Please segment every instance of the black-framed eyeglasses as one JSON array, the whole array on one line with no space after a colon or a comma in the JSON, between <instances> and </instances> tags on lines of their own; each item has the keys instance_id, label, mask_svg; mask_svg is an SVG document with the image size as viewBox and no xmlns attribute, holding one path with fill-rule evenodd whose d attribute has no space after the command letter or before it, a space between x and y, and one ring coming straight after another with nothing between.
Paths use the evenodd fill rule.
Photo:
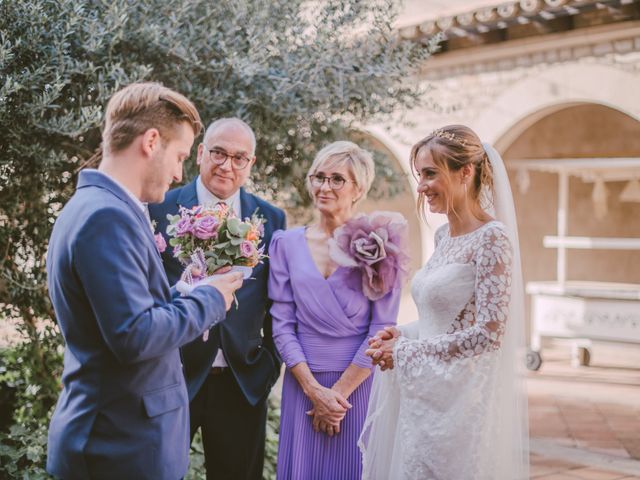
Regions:
<instances>
[{"instance_id":1,"label":"black-framed eyeglasses","mask_svg":"<svg viewBox=\"0 0 640 480\"><path fill-rule=\"evenodd\" d=\"M251 160L251 159L244 155L240 154L231 154L222 149L218 148L208 149L209 153L209 157L212 162L217 165L221 165L225 163L229 158L231 161L231 165L234 170L241 170L247 167Z\"/></svg>"},{"instance_id":2,"label":"black-framed eyeglasses","mask_svg":"<svg viewBox=\"0 0 640 480\"><path fill-rule=\"evenodd\" d=\"M321 188L324 185L325 181L328 181L329 187L333 190L339 190L343 188L346 183L356 183L339 175L326 176L322 174L310 174L309 177L312 186Z\"/></svg>"}]
</instances>

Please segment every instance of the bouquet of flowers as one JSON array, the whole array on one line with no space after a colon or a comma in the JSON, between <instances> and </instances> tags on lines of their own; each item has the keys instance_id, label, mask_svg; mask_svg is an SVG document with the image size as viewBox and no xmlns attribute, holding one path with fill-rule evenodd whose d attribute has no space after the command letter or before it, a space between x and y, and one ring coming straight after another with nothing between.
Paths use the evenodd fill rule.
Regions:
<instances>
[{"instance_id":1,"label":"bouquet of flowers","mask_svg":"<svg viewBox=\"0 0 640 480\"><path fill-rule=\"evenodd\" d=\"M383 297L394 288L400 288L408 276L409 270L410 258L407 253L408 231L408 225L406 220L401 214L393 212L375 212L371 214L360 214L355 216L343 225L335 230L333 238L329 240L330 255L333 261L340 266L349 267L360 271L362 290L366 297L373 301Z\"/></svg>"},{"instance_id":2,"label":"bouquet of flowers","mask_svg":"<svg viewBox=\"0 0 640 480\"><path fill-rule=\"evenodd\" d=\"M190 209L181 207L178 215L168 215L169 223L167 234L171 237L169 243L173 248L173 254L186 267L177 286L182 293L187 293L196 286L222 267L230 266L234 269L242 271L245 278L249 277L252 269L264 259L264 246L258 247L264 232L264 219L256 214L242 220L233 213L226 204L220 203L214 206L196 206ZM199 271L198 275L194 275L194 268Z\"/></svg>"}]
</instances>

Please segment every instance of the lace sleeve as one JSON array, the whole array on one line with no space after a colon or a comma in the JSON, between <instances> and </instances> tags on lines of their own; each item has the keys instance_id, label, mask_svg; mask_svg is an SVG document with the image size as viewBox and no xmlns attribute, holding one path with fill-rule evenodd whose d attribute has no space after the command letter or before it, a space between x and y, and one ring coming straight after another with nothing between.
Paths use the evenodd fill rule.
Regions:
<instances>
[{"instance_id":1,"label":"lace sleeve","mask_svg":"<svg viewBox=\"0 0 640 480\"><path fill-rule=\"evenodd\" d=\"M448 333L421 340L412 340L400 336L394 348L394 362L404 375L418 376L426 364L438 371L443 371L447 365L458 359L476 356L499 349L508 315L510 297L512 249L506 234L502 229L490 228L483 234L482 241L474 254L473 261L476 267L475 289L473 297L454 321Z\"/></svg>"}]
</instances>

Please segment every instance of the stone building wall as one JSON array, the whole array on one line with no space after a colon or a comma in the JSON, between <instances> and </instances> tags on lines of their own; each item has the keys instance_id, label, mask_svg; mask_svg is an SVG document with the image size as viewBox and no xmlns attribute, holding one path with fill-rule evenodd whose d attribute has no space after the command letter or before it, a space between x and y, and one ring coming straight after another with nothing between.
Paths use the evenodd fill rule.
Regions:
<instances>
[{"instance_id":1,"label":"stone building wall","mask_svg":"<svg viewBox=\"0 0 640 480\"><path fill-rule=\"evenodd\" d=\"M506 162L520 158L621 157L640 157L640 122L608 107L586 104L563 109L540 120L526 130L503 154ZM520 233L524 274L527 280L555 280L555 250L542 248L542 236L555 234L556 228L556 215L558 175L537 172L531 179L531 189L525 193L520 192L513 176L514 198L521 225ZM600 220L594 215L592 198L593 183L586 183L575 177L570 180L568 236L631 237L640 238L640 203L621 202L618 197L627 182L608 182L608 214ZM580 250L568 250L567 280L580 280L640 283L640 251Z\"/></svg>"}]
</instances>

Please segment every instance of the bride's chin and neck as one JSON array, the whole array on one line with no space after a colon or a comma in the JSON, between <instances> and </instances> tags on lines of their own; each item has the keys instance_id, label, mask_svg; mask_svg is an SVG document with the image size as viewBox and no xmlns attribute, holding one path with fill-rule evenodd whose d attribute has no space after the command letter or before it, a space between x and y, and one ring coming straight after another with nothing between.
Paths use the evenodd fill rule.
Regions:
<instances>
[{"instance_id":1,"label":"bride's chin and neck","mask_svg":"<svg viewBox=\"0 0 640 480\"><path fill-rule=\"evenodd\" d=\"M442 213L446 215L449 223L449 232L452 237L468 234L485 224L495 219L481 207L478 195L474 195L471 188L467 187L463 185L471 183L468 178L462 178L461 185L458 192L451 191L447 198L446 204L443 211L438 213Z\"/></svg>"}]
</instances>

